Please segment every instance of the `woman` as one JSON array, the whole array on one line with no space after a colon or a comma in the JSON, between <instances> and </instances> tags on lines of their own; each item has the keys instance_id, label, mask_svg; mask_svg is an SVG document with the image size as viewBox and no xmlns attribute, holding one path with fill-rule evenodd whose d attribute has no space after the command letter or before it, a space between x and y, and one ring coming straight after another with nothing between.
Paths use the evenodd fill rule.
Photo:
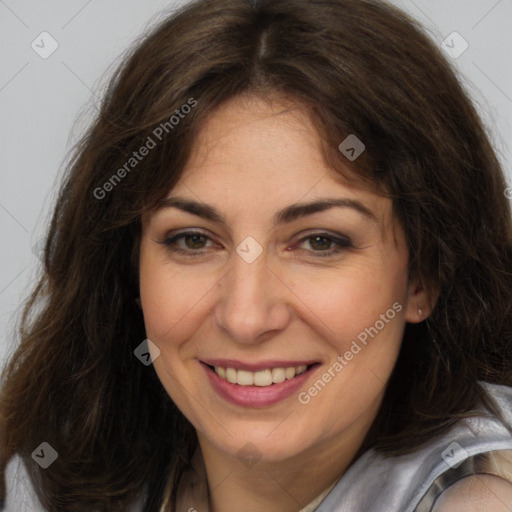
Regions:
<instances>
[{"instance_id":1,"label":"woman","mask_svg":"<svg viewBox=\"0 0 512 512\"><path fill-rule=\"evenodd\" d=\"M507 510L512 500L512 296L512 223L504 176L477 114L449 65L413 21L386 3L369 0L296 1L199 0L165 21L134 50L113 78L98 117L77 150L58 199L45 248L44 273L25 310L21 345L4 372L1 396L1 458L7 484L3 490L6 510L213 511L443 511L472 506L474 510Z\"/></svg>"}]
</instances>

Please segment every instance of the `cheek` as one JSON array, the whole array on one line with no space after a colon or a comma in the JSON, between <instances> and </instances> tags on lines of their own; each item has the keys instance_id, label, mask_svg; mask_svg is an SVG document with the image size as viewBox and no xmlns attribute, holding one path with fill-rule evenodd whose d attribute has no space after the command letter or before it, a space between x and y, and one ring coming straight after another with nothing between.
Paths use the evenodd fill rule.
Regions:
<instances>
[{"instance_id":1,"label":"cheek","mask_svg":"<svg viewBox=\"0 0 512 512\"><path fill-rule=\"evenodd\" d=\"M178 300L176 289L179 279L179 273L164 264L147 246L148 242L143 242L141 248L139 272L140 278L140 293L143 309L144 320L148 338L160 345L167 337L179 318L186 316L187 300Z\"/></svg>"},{"instance_id":2,"label":"cheek","mask_svg":"<svg viewBox=\"0 0 512 512\"><path fill-rule=\"evenodd\" d=\"M168 351L178 347L181 340L187 340L198 327L197 316L207 308L209 297L220 277L202 272L192 266L180 268L162 261L162 257L148 251L142 247L140 261L140 293L147 336L164 350Z\"/></svg>"},{"instance_id":3,"label":"cheek","mask_svg":"<svg viewBox=\"0 0 512 512\"><path fill-rule=\"evenodd\" d=\"M398 264L394 267L365 262L366 264L348 266L338 269L324 269L301 273L295 272L289 279L290 288L301 303L302 316L307 316L307 322L316 325L318 330L324 333L325 338L331 341L332 345L341 350L367 328L374 326L378 321L377 330L393 333L395 337L400 334L407 292L406 266ZM385 328L381 328L384 321ZM384 320L380 319L384 314Z\"/></svg>"}]
</instances>

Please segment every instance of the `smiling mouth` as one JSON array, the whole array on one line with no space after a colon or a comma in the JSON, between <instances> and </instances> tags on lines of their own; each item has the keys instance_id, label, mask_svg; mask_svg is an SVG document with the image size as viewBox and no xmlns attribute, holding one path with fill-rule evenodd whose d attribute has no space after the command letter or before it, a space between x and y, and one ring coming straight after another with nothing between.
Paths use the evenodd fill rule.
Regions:
<instances>
[{"instance_id":1,"label":"smiling mouth","mask_svg":"<svg viewBox=\"0 0 512 512\"><path fill-rule=\"evenodd\" d=\"M222 379L232 384L236 384L240 386L250 386L267 387L285 382L301 375L308 371L317 364L315 364L286 367L279 367L260 370L255 372L244 370L240 370L230 367L225 368L220 366L206 365Z\"/></svg>"}]
</instances>

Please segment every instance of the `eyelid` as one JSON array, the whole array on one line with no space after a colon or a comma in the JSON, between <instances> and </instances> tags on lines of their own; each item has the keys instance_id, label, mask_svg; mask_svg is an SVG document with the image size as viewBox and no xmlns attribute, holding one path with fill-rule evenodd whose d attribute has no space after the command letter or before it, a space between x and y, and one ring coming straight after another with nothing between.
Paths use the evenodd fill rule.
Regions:
<instances>
[{"instance_id":1,"label":"eyelid","mask_svg":"<svg viewBox=\"0 0 512 512\"><path fill-rule=\"evenodd\" d=\"M318 237L329 239L335 244L334 247L323 251L306 250L306 252L314 255L314 257L324 257L335 256L344 250L354 248L351 238L345 235L332 233L328 231L322 231L314 230L307 233L302 232L299 236L297 242L294 242L293 246L299 245L313 238Z\"/></svg>"},{"instance_id":2,"label":"eyelid","mask_svg":"<svg viewBox=\"0 0 512 512\"><path fill-rule=\"evenodd\" d=\"M214 239L208 232L203 230L199 228L189 228L182 231L170 232L164 236L163 240L157 241L159 243L168 246L173 242L177 240L187 238L185 237L199 235L205 237L209 241L215 243ZM190 250L186 252L200 252L200 250L194 251L195 250Z\"/></svg>"},{"instance_id":3,"label":"eyelid","mask_svg":"<svg viewBox=\"0 0 512 512\"><path fill-rule=\"evenodd\" d=\"M324 236L335 240L351 242L351 238L347 235L341 233L333 232L329 230L314 228L302 231L294 236L300 241L309 238L317 236Z\"/></svg>"},{"instance_id":4,"label":"eyelid","mask_svg":"<svg viewBox=\"0 0 512 512\"><path fill-rule=\"evenodd\" d=\"M296 241L292 243L290 247L294 248L310 239L317 237L322 237L330 240L335 246L325 250L319 251L303 249L299 249L308 253L314 257L333 257L345 250L354 248L352 241L348 236L323 230L313 229L308 232L301 232L296 237ZM207 241L215 243L211 236L206 232L198 228L189 228L183 231L173 232L166 235L163 241L156 241L166 246L170 252L184 255L191 258L203 256L209 252L208 248L195 250L193 249L184 249L171 246L178 240L188 237L198 235L205 237Z\"/></svg>"}]
</instances>

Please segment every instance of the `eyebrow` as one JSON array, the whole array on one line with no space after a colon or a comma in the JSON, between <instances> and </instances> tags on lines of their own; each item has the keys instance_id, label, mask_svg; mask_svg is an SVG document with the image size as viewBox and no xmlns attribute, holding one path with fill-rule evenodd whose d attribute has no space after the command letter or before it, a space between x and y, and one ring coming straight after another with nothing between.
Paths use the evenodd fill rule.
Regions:
<instances>
[{"instance_id":1,"label":"eyebrow","mask_svg":"<svg viewBox=\"0 0 512 512\"><path fill-rule=\"evenodd\" d=\"M275 214L273 220L274 226L285 224L315 213L325 211L336 207L345 208L349 208L354 210L370 220L378 224L378 220L375 214L361 202L353 199L343 198L324 198L322 199L305 203L297 203L286 207ZM224 218L216 208L208 204L181 197L171 197L162 200L156 206L155 211L165 208L176 208L213 222L227 224Z\"/></svg>"}]
</instances>

